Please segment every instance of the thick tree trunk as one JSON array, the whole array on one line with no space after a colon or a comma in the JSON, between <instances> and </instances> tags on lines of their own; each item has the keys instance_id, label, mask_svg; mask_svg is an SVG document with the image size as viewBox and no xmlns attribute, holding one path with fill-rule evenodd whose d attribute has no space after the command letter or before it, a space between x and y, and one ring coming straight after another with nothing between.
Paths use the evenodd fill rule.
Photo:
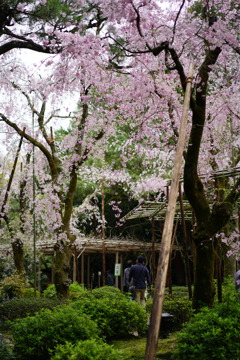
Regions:
<instances>
[{"instance_id":1,"label":"thick tree trunk","mask_svg":"<svg viewBox=\"0 0 240 360\"><path fill-rule=\"evenodd\" d=\"M198 310L201 306L207 306L212 307L213 305L215 292L214 281L214 248L212 240L208 239L205 241L203 241L196 246L196 260L194 272L194 285L193 304L193 308Z\"/></svg>"},{"instance_id":2,"label":"thick tree trunk","mask_svg":"<svg viewBox=\"0 0 240 360\"><path fill-rule=\"evenodd\" d=\"M65 244L62 242L58 242L55 246L54 251L55 249L55 284L57 293L61 296L65 298L68 298L69 294L69 288L70 282L71 282L69 278L70 268L71 250L69 246L69 244Z\"/></svg>"},{"instance_id":3,"label":"thick tree trunk","mask_svg":"<svg viewBox=\"0 0 240 360\"><path fill-rule=\"evenodd\" d=\"M14 262L16 269L19 274L23 274L24 272L24 255L23 244L21 240L19 239L17 239L12 242L12 246Z\"/></svg>"}]
</instances>

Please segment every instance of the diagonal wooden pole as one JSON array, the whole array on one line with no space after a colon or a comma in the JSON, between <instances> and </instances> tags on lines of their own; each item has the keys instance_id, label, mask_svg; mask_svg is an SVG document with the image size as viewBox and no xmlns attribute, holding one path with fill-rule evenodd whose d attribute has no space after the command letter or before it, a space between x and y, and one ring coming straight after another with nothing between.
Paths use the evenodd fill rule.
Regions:
<instances>
[{"instance_id":1,"label":"diagonal wooden pole","mask_svg":"<svg viewBox=\"0 0 240 360\"><path fill-rule=\"evenodd\" d=\"M7 186L6 192L4 198L0 211L0 227L2 218L4 218L5 214L5 209L7 202L9 194L11 187L12 182L14 177L14 174L16 169L17 163L19 156L22 144L25 131L25 127L24 127L22 135L20 139L20 140L17 151L14 161L13 167L11 172Z\"/></svg>"},{"instance_id":2,"label":"diagonal wooden pole","mask_svg":"<svg viewBox=\"0 0 240 360\"><path fill-rule=\"evenodd\" d=\"M159 259L154 293L153 304L151 313L149 330L145 354L145 360L152 360L156 359L156 353L157 349L160 325L161 321L165 287L166 285L167 273L169 261L174 218L178 193L179 181L182 162L182 158L185 144L188 115L191 93L191 87L194 68L192 59L190 62L188 76L186 80L186 87L181 121L176 151L174 166L172 176L170 193L164 225Z\"/></svg>"}]
</instances>

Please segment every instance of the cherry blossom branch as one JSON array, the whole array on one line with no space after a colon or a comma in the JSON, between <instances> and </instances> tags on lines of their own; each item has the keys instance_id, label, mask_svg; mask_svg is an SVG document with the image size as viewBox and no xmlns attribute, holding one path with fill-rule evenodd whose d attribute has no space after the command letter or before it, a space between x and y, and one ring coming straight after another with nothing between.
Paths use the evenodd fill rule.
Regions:
<instances>
[{"instance_id":1,"label":"cherry blossom branch","mask_svg":"<svg viewBox=\"0 0 240 360\"><path fill-rule=\"evenodd\" d=\"M42 152L46 157L48 161L51 171L53 177L55 178L56 176L57 170L55 165L54 164L54 160L51 154L43 144L39 142L31 136L22 130L14 123L9 120L4 114L0 113L0 121L3 121L12 128L21 136L27 140L42 151Z\"/></svg>"},{"instance_id":2,"label":"cherry blossom branch","mask_svg":"<svg viewBox=\"0 0 240 360\"><path fill-rule=\"evenodd\" d=\"M176 30L177 22L182 10L185 3L185 0L183 0L182 3L183 4L181 4L176 17L174 22L173 31L173 35L171 43L175 42L174 41Z\"/></svg>"}]
</instances>

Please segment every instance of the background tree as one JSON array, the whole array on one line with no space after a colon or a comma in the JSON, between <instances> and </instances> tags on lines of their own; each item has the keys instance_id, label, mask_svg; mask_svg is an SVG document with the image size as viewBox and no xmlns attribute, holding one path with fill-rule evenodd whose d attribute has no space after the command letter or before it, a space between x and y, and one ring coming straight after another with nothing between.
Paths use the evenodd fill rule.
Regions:
<instances>
[{"instance_id":1,"label":"background tree","mask_svg":"<svg viewBox=\"0 0 240 360\"><path fill-rule=\"evenodd\" d=\"M238 129L237 106L227 96L230 90L238 97L239 91L237 83L239 72L238 59L236 55L238 43L237 13L239 9L237 2L227 1L223 2L215 1L194 1L190 2L182 1L169 1L166 9L158 1L121 1L100 3L104 13L112 22L112 26L108 28L108 35L109 41L117 44L128 57L136 57L144 61L152 61L145 54L151 54L158 58L160 63L165 65L165 70L171 77L175 77L175 91L179 85L184 92L186 84L186 78L184 67L187 62L187 55L192 52L196 66L195 84L191 99L192 123L185 159L184 174L184 183L185 193L196 214L197 225L194 235L194 241L196 248L196 253L194 297L193 302L195 309L204 304L212 306L215 292L213 283L214 271L214 247L213 236L222 230L229 221L233 211L233 206L239 196L239 178L231 185L231 189L221 201L215 201L212 208L207 198L205 189L199 173L200 165L205 164L209 169L204 169L203 173L209 173L211 163L203 161L205 156L213 155L213 149L217 148L217 138L205 134L209 131L213 132L219 128L227 130L230 119L234 119L235 127L234 133ZM221 169L231 166L229 154L224 153L225 157L215 161ZM226 68L231 75L231 82L222 82L221 69ZM236 144L235 153L239 153L239 147L232 132L231 140ZM220 103L224 112L216 113ZM223 97L228 104L222 104ZM215 94L215 104L212 103ZM202 146L207 146L208 152ZM236 164L239 160L237 155Z\"/></svg>"}]
</instances>

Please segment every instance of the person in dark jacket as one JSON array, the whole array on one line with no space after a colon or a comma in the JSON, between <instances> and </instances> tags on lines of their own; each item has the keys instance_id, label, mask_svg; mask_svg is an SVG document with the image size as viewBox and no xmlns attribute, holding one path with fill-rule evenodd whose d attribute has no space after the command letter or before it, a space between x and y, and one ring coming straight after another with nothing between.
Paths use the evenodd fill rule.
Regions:
<instances>
[{"instance_id":1,"label":"person in dark jacket","mask_svg":"<svg viewBox=\"0 0 240 360\"><path fill-rule=\"evenodd\" d=\"M145 295L146 287L151 285L150 284L150 277L148 269L144 265L144 257L141 255L137 257L137 259L136 264L131 267L129 275L129 285L132 283L135 288L135 294L134 298L137 302L141 303L141 304L144 308L146 304Z\"/></svg>"},{"instance_id":2,"label":"person in dark jacket","mask_svg":"<svg viewBox=\"0 0 240 360\"><path fill-rule=\"evenodd\" d=\"M132 264L132 260L128 260L127 265L127 266L124 270L124 284L123 288L124 292L129 292L129 275Z\"/></svg>"},{"instance_id":3,"label":"person in dark jacket","mask_svg":"<svg viewBox=\"0 0 240 360\"><path fill-rule=\"evenodd\" d=\"M106 273L106 285L109 286L115 286L114 276L111 270L107 270Z\"/></svg>"}]
</instances>

